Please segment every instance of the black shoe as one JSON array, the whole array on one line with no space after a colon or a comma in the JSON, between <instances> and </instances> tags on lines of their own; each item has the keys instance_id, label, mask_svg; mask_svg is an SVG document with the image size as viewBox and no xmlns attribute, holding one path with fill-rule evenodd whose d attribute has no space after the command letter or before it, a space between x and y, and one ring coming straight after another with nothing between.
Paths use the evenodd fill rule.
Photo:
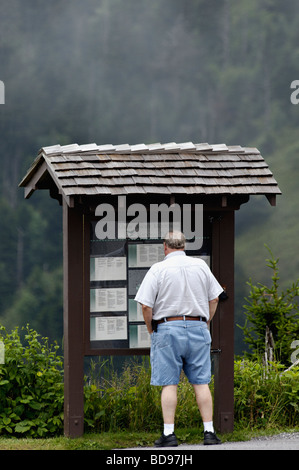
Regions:
<instances>
[{"instance_id":1,"label":"black shoe","mask_svg":"<svg viewBox=\"0 0 299 470\"><path fill-rule=\"evenodd\" d=\"M221 441L214 432L205 431L204 434L204 445L214 445L221 444Z\"/></svg>"},{"instance_id":2,"label":"black shoe","mask_svg":"<svg viewBox=\"0 0 299 470\"><path fill-rule=\"evenodd\" d=\"M174 433L170 434L171 435L165 436L163 432L161 436L158 440L155 441L154 446L157 447L174 447L178 446L178 444L177 439Z\"/></svg>"}]
</instances>

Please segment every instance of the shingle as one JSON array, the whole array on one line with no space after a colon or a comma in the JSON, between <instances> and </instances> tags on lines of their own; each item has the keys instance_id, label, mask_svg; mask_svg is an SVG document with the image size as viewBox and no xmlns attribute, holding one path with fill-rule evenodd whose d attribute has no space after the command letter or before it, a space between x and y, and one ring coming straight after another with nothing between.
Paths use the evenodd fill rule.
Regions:
<instances>
[{"instance_id":1,"label":"shingle","mask_svg":"<svg viewBox=\"0 0 299 470\"><path fill-rule=\"evenodd\" d=\"M195 144L191 142L179 143L171 142L167 144L158 144L115 145L110 144L99 146L95 144L80 145L76 144L64 146L57 145L41 149L37 157L19 186L26 186L44 160L57 185L61 185L60 191L67 196L76 195L146 193L169 194L181 193L192 194L280 194L279 187L268 166L257 149L235 146L201 144Z\"/></svg>"}]
</instances>

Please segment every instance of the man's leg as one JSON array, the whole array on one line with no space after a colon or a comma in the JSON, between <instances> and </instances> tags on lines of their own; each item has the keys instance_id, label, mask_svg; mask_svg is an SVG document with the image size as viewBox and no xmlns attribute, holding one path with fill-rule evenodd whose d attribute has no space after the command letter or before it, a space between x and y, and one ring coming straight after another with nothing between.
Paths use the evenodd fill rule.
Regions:
<instances>
[{"instance_id":1,"label":"man's leg","mask_svg":"<svg viewBox=\"0 0 299 470\"><path fill-rule=\"evenodd\" d=\"M198 406L203 422L208 422L212 421L213 417L213 407L212 396L208 385L206 384L201 385L193 384L194 392L195 392L196 400Z\"/></svg>"},{"instance_id":2,"label":"man's leg","mask_svg":"<svg viewBox=\"0 0 299 470\"><path fill-rule=\"evenodd\" d=\"M155 447L173 446L177 446L178 445L176 437L174 433L174 426L175 414L177 403L177 385L169 385L167 386L163 386L161 396L161 402L162 410L164 425L164 430L162 435L155 443Z\"/></svg>"},{"instance_id":3,"label":"man's leg","mask_svg":"<svg viewBox=\"0 0 299 470\"><path fill-rule=\"evenodd\" d=\"M166 385L168 386L163 386L161 396L161 402L164 424L174 424L175 414L177 403L177 385Z\"/></svg>"},{"instance_id":4,"label":"man's leg","mask_svg":"<svg viewBox=\"0 0 299 470\"><path fill-rule=\"evenodd\" d=\"M212 396L208 384L199 385L193 384L194 389L197 403L203 421L204 427L204 444L206 445L220 444L221 442L219 438L215 435L213 424L213 407Z\"/></svg>"}]
</instances>

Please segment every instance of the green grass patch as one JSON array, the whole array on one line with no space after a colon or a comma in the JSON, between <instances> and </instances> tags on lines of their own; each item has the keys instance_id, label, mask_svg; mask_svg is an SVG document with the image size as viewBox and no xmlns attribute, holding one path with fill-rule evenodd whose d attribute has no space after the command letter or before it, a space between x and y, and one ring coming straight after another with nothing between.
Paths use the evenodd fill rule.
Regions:
<instances>
[{"instance_id":1,"label":"green grass patch","mask_svg":"<svg viewBox=\"0 0 299 470\"><path fill-rule=\"evenodd\" d=\"M60 437L44 439L24 438L17 438L13 437L9 438L0 437L0 451L5 450L44 450L48 451L55 450L104 450L119 449L137 447L152 447L154 440L158 438L161 433L155 432L129 432L124 431L120 432L105 432L97 434L86 434L79 438L72 439L64 437ZM232 433L220 435L222 442L235 442L246 441L254 438L268 436L278 434L282 432L299 432L299 427L295 428L290 428L266 430L255 430L237 429ZM177 429L176 434L180 444L202 444L202 431L195 428L187 428L185 429Z\"/></svg>"}]
</instances>

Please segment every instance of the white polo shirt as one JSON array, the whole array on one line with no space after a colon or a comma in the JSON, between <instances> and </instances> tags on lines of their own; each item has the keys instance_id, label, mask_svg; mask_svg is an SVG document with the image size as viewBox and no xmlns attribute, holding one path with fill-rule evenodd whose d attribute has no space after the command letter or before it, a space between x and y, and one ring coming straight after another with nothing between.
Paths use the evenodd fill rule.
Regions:
<instances>
[{"instance_id":1,"label":"white polo shirt","mask_svg":"<svg viewBox=\"0 0 299 470\"><path fill-rule=\"evenodd\" d=\"M135 297L136 301L153 309L153 319L158 320L165 317L185 315L194 316L202 316L209 320L209 301L218 297L223 290L206 263L200 259L187 256L184 251L173 251L165 257L163 261L154 264L149 270L143 280Z\"/></svg>"}]
</instances>

